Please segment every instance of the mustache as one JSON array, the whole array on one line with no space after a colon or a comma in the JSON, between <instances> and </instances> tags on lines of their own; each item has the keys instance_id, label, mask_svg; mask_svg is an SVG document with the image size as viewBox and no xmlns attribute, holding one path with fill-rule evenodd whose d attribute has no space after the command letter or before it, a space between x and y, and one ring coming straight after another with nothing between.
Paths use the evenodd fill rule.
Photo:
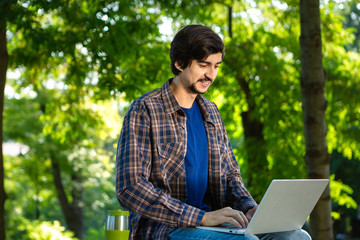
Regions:
<instances>
[{"instance_id":1,"label":"mustache","mask_svg":"<svg viewBox=\"0 0 360 240\"><path fill-rule=\"evenodd\" d=\"M208 77L205 77L200 79L199 78L198 82L210 81L212 84L213 81L214 80Z\"/></svg>"}]
</instances>

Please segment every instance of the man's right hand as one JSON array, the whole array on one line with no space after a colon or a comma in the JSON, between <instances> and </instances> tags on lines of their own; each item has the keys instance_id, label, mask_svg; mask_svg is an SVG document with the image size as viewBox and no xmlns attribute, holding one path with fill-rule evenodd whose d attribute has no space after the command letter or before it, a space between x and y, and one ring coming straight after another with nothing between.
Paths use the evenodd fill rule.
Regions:
<instances>
[{"instance_id":1,"label":"man's right hand","mask_svg":"<svg viewBox=\"0 0 360 240\"><path fill-rule=\"evenodd\" d=\"M220 225L226 223L230 223L239 228L246 228L249 222L247 218L243 212L230 208L232 207L227 207L215 211L207 212L205 214L202 219L201 224L203 226L215 226Z\"/></svg>"}]
</instances>

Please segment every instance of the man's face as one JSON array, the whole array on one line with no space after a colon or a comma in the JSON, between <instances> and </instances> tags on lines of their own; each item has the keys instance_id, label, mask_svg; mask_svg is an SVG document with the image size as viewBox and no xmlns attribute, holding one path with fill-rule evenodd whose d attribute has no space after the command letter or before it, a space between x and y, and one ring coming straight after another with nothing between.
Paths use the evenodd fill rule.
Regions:
<instances>
[{"instance_id":1,"label":"man's face","mask_svg":"<svg viewBox=\"0 0 360 240\"><path fill-rule=\"evenodd\" d=\"M218 68L222 61L222 54L221 52L209 55L206 59L200 61L198 60L192 60L188 66L184 69L182 71L179 75L180 81L183 86L189 93L196 94L204 94L215 79L217 74Z\"/></svg>"}]
</instances>

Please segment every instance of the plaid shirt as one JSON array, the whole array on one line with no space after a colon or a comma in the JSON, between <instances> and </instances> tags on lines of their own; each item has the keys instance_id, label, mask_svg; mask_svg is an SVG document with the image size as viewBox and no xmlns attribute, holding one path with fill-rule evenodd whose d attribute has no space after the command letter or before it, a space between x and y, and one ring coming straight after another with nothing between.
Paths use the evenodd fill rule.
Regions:
<instances>
[{"instance_id":1,"label":"plaid shirt","mask_svg":"<svg viewBox=\"0 0 360 240\"><path fill-rule=\"evenodd\" d=\"M200 225L204 211L184 203L186 197L185 158L187 146L186 116L177 102L170 87L171 79L165 83L161 89L157 89L144 95L133 102L125 116L123 125L118 144L116 163L116 185L117 197L121 205L130 211L130 239L166 239L171 229L176 228L192 227ZM209 154L208 179L208 188L203 202L215 210L228 206L245 212L256 204L243 184L238 166L228 139L224 125L216 105L199 94L196 99L203 117L208 138Z\"/></svg>"}]
</instances>

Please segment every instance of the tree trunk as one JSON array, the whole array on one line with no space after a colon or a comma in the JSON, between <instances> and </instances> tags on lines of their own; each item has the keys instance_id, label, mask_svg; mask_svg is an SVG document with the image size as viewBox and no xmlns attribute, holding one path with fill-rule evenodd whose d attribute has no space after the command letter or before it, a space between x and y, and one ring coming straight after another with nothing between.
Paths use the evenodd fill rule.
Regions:
<instances>
[{"instance_id":1,"label":"tree trunk","mask_svg":"<svg viewBox=\"0 0 360 240\"><path fill-rule=\"evenodd\" d=\"M6 195L4 183L4 172L3 151L2 147L3 137L3 120L4 98L4 92L6 80L6 75L8 63L8 59L9 59L7 50L6 27L6 20L1 16L0 25L0 120L0 177L0 239L5 239L6 234L5 233L5 207Z\"/></svg>"},{"instance_id":2,"label":"tree trunk","mask_svg":"<svg viewBox=\"0 0 360 240\"><path fill-rule=\"evenodd\" d=\"M266 142L264 138L263 131L264 125L257 119L253 117L255 106L251 98L251 94L249 86L245 79L241 76L237 76L237 80L242 90L245 94L248 106L248 111L241 113L242 120L244 132L245 142L247 157L247 181L248 179L247 185L248 187L257 186L250 191L255 200L260 201L269 183L269 172L267 159L267 155Z\"/></svg>"},{"instance_id":3,"label":"tree trunk","mask_svg":"<svg viewBox=\"0 0 360 240\"><path fill-rule=\"evenodd\" d=\"M325 74L322 63L322 45L321 36L319 0L300 0L300 7L301 33L300 39L301 59L301 86L303 110L304 133L306 150L305 157L307 168L307 174L309 178L322 179L329 179L330 169L330 156L327 149L325 115L327 104L324 93L325 89ZM330 190L328 186L310 216L310 232L314 240L329 240L333 239L333 233L331 215L331 207Z\"/></svg>"},{"instance_id":4,"label":"tree trunk","mask_svg":"<svg viewBox=\"0 0 360 240\"><path fill-rule=\"evenodd\" d=\"M61 178L61 172L59 163L56 160L54 156L51 156L51 160L53 173L53 179L60 204L69 230L73 231L76 237L80 239L84 239L84 225L82 208L81 203L81 199L82 195L81 191L77 191L76 187L73 188L72 195L73 199L72 203L69 202L64 189ZM76 175L72 175L73 184L76 186L79 184L79 179Z\"/></svg>"}]
</instances>

